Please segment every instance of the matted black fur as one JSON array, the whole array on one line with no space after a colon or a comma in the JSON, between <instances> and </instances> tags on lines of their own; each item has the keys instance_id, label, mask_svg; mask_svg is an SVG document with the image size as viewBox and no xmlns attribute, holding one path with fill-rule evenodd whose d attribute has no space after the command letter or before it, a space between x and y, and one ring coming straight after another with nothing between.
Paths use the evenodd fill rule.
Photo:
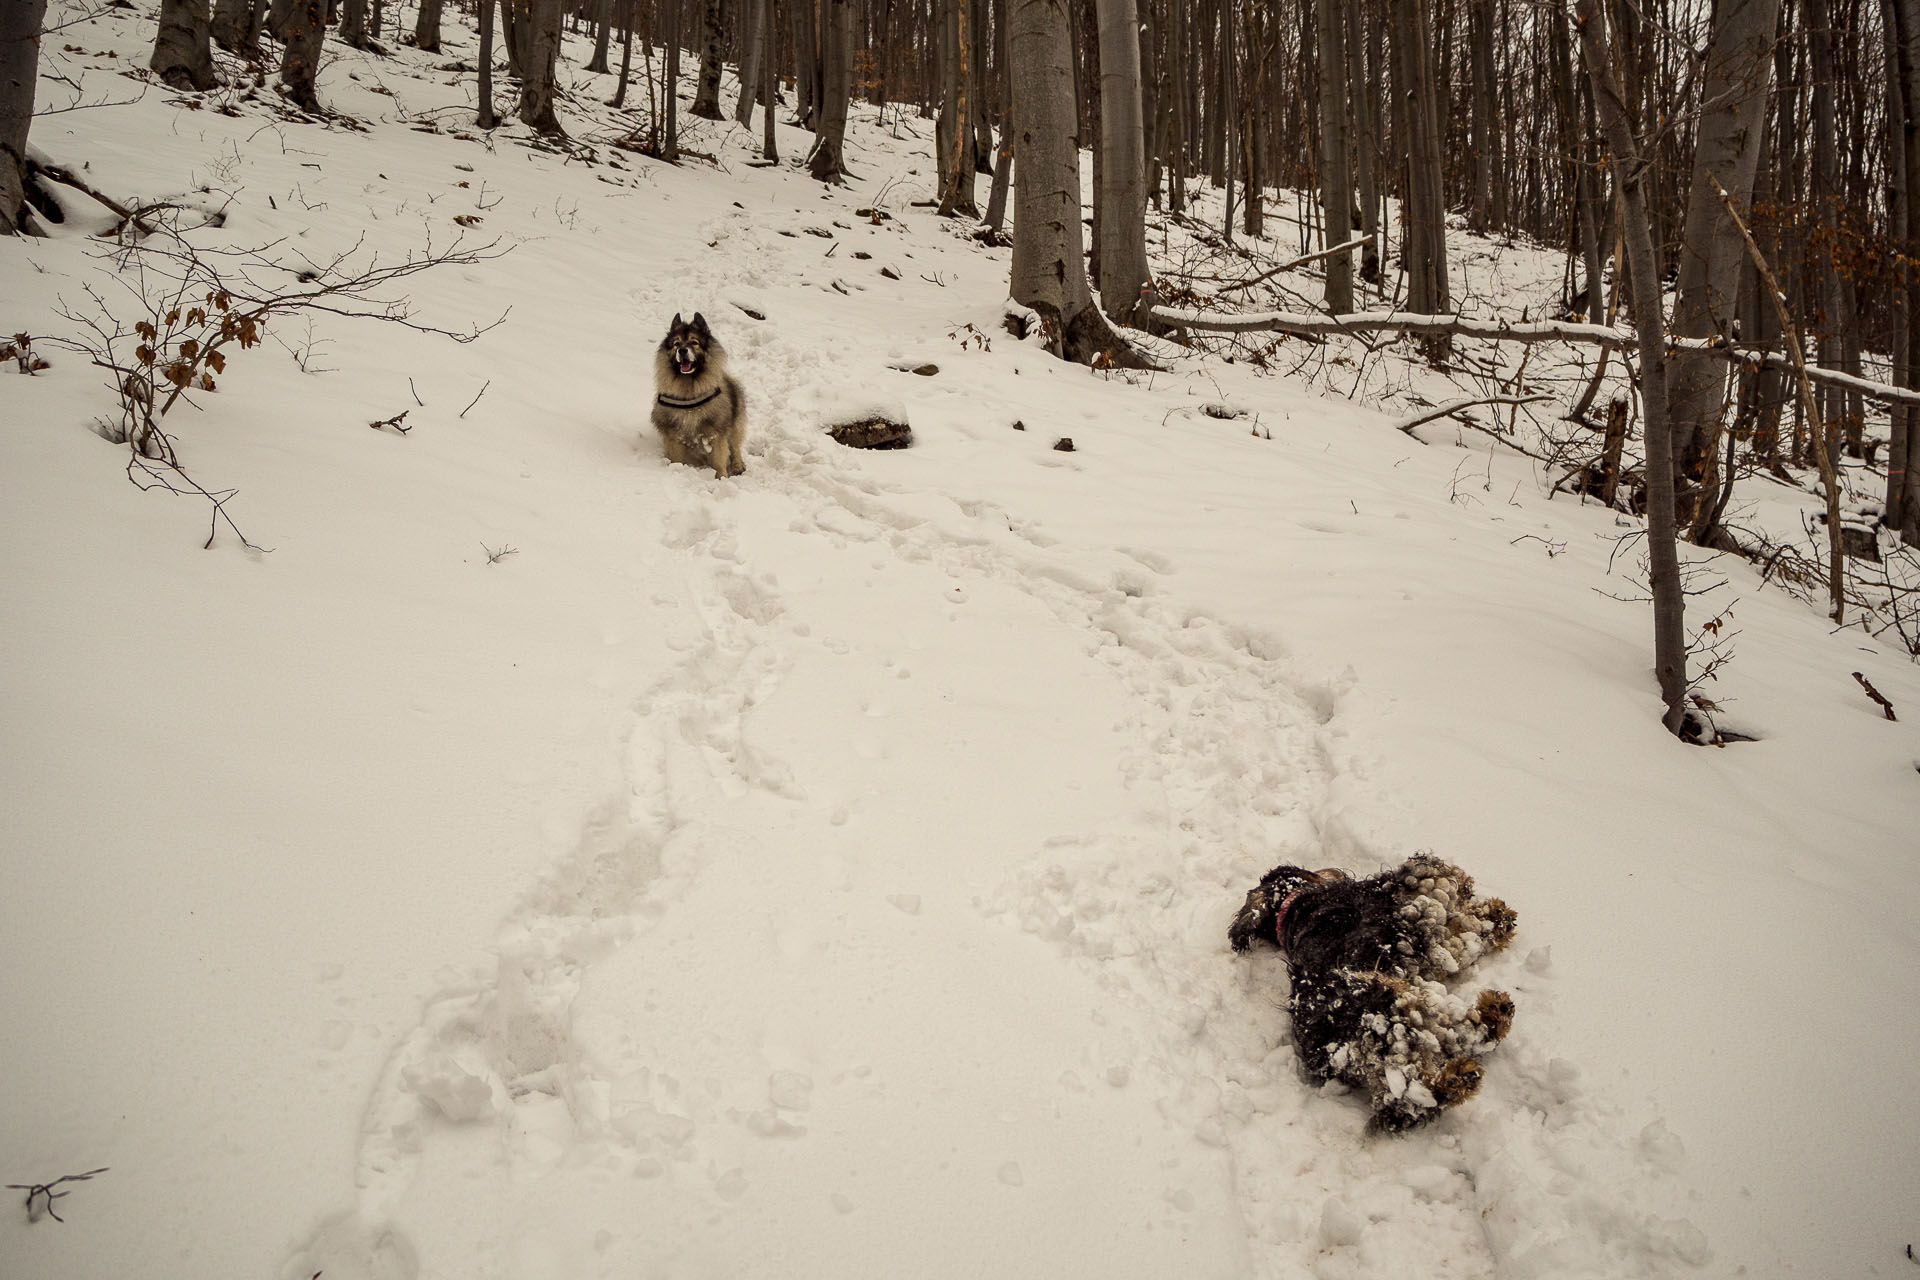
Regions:
<instances>
[{"instance_id":1,"label":"matted black fur","mask_svg":"<svg viewBox=\"0 0 1920 1280\"><path fill-rule=\"evenodd\" d=\"M1296 1048L1311 1075L1364 1090L1372 1109L1372 1128L1398 1133L1426 1122L1475 1093L1483 1073L1477 1057L1505 1037L1515 1008L1507 993L1484 989L1467 1002L1444 984L1511 940L1517 917L1500 899L1475 899L1472 879L1458 867L1421 854L1393 870L1355 881L1339 871L1277 866L1250 892L1228 933L1237 952L1261 938L1285 952L1290 974L1289 1009Z\"/></svg>"}]
</instances>

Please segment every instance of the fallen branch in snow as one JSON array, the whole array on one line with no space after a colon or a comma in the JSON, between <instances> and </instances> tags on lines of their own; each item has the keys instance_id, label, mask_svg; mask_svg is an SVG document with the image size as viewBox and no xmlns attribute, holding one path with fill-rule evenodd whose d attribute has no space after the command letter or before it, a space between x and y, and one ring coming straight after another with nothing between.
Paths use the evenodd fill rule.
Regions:
<instances>
[{"instance_id":1,"label":"fallen branch in snow","mask_svg":"<svg viewBox=\"0 0 1920 1280\"><path fill-rule=\"evenodd\" d=\"M1558 342L1591 345L1631 351L1639 340L1632 332L1597 324L1567 321L1518 322L1451 315L1392 312L1360 312L1334 315L1299 312L1210 313L1162 305L1157 294L1148 296L1151 318L1163 326L1215 333L1277 332L1311 336L1398 333L1425 337L1458 336L1488 341L1527 343ZM1798 374L1803 369L1808 379L1890 402L1920 405L1920 390L1900 387L1817 365L1797 363L1789 354L1749 345L1730 345L1720 338L1668 338L1669 348Z\"/></svg>"},{"instance_id":2,"label":"fallen branch in snow","mask_svg":"<svg viewBox=\"0 0 1920 1280\"><path fill-rule=\"evenodd\" d=\"M1862 672L1856 671L1851 673L1853 677L1861 686L1867 695L1882 708L1886 719L1890 721L1898 721L1892 703L1869 682Z\"/></svg>"},{"instance_id":3,"label":"fallen branch in snow","mask_svg":"<svg viewBox=\"0 0 1920 1280\"><path fill-rule=\"evenodd\" d=\"M1549 400L1554 398L1544 393L1525 396L1497 395L1467 398L1447 403L1394 423L1395 429L1411 435L1415 427L1442 417L1448 417L1468 408L1486 405L1525 405ZM1478 426L1470 422L1465 425Z\"/></svg>"},{"instance_id":4,"label":"fallen branch in snow","mask_svg":"<svg viewBox=\"0 0 1920 1280\"><path fill-rule=\"evenodd\" d=\"M1344 252L1348 252L1365 247L1369 242L1369 237L1363 236L1336 246L1294 259L1271 268L1251 278L1223 286L1222 293L1240 289L1249 289L1281 273L1331 257Z\"/></svg>"},{"instance_id":5,"label":"fallen branch in snow","mask_svg":"<svg viewBox=\"0 0 1920 1280\"><path fill-rule=\"evenodd\" d=\"M99 1174L109 1171L106 1166L82 1173L66 1175L46 1183L28 1184L8 1184L7 1189L27 1191L26 1206L29 1223L37 1222L42 1215L47 1216L58 1222L65 1222L54 1209L53 1202L70 1194L66 1191L57 1191L53 1189L64 1183L88 1180ZM36 1199L44 1198L44 1203L36 1208Z\"/></svg>"}]
</instances>

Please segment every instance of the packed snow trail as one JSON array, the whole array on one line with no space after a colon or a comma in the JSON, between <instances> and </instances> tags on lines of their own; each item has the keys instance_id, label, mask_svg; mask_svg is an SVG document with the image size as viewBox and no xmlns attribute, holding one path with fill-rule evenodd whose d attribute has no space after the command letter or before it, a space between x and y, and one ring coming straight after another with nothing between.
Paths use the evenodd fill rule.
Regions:
<instances>
[{"instance_id":1,"label":"packed snow trail","mask_svg":"<svg viewBox=\"0 0 1920 1280\"><path fill-rule=\"evenodd\" d=\"M331 1222L283 1270L479 1275L1140 1274L1541 1276L1646 1274L1709 1256L1695 1228L1659 1213L1657 1168L1675 1147L1659 1130L1625 1141L1582 1101L1577 1070L1528 1043L1525 1011L1552 986L1544 948L1489 973L1522 1002L1517 1033L1493 1060L1487 1098L1397 1143L1363 1139L1361 1109L1304 1083L1284 1034L1284 966L1273 956L1231 957L1223 927L1247 886L1276 861L1372 867L1394 856L1348 828L1338 684L1299 676L1276 638L1183 608L1163 586L1167 562L1151 552L1065 546L995 504L885 478L902 460L852 455L820 434L821 422L875 407L873 391L834 385L808 335L734 319L723 332L755 404L748 476L730 481L657 464L643 441L637 483L649 541L634 557L674 664L632 708L622 787L583 817L577 851L530 891L503 927L497 967L443 993L396 1051L366 1122L358 1212ZM736 242L633 298L646 316L687 297L737 301L813 269L764 222L729 213L700 228L708 245ZM914 420L992 417L973 394L915 386ZM1612 1164L1646 1167L1650 1191L1567 1179L1596 1142Z\"/></svg>"}]
</instances>

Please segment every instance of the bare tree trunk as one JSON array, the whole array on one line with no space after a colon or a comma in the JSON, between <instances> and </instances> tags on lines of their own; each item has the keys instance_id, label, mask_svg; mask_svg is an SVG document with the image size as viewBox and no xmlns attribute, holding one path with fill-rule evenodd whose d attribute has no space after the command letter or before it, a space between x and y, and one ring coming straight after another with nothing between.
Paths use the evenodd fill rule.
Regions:
<instances>
[{"instance_id":1,"label":"bare tree trunk","mask_svg":"<svg viewBox=\"0 0 1920 1280\"><path fill-rule=\"evenodd\" d=\"M822 67L822 97L819 113L819 125L808 163L810 172L817 180L837 184L843 183L851 176L844 163L844 138L850 103L853 14L851 0L823 0L821 41Z\"/></svg>"},{"instance_id":2,"label":"bare tree trunk","mask_svg":"<svg viewBox=\"0 0 1920 1280\"><path fill-rule=\"evenodd\" d=\"M969 113L977 108L972 100L971 0L939 0L942 47L942 105L937 127L937 163L941 179L938 212L941 216L979 216L974 194L976 166L973 154L973 134Z\"/></svg>"},{"instance_id":3,"label":"bare tree trunk","mask_svg":"<svg viewBox=\"0 0 1920 1280\"><path fill-rule=\"evenodd\" d=\"M1890 19L1891 77L1899 96L1900 110L1894 126L1903 181L1893 201L1903 215L1897 230L1910 262L1920 260L1920 0L1887 0L1886 11ZM1904 416L1896 413L1890 451L1886 524L1899 530L1906 545L1920 547L1920 473L1920 411L1909 410ZM1895 358L1907 386L1920 381L1920 271L1907 270L1903 291L1903 348Z\"/></svg>"},{"instance_id":4,"label":"bare tree trunk","mask_svg":"<svg viewBox=\"0 0 1920 1280\"><path fill-rule=\"evenodd\" d=\"M439 52L441 48L441 34L442 0L421 0L414 32L414 44L425 52Z\"/></svg>"},{"instance_id":5,"label":"bare tree trunk","mask_svg":"<svg viewBox=\"0 0 1920 1280\"><path fill-rule=\"evenodd\" d=\"M612 28L614 24L614 0L594 0L593 6L594 22L596 28L593 54L584 69L589 72L605 74L610 72L609 60ZM422 0L423 12L428 0Z\"/></svg>"},{"instance_id":6,"label":"bare tree trunk","mask_svg":"<svg viewBox=\"0 0 1920 1280\"><path fill-rule=\"evenodd\" d=\"M619 23L622 30L622 50L616 92L609 105L618 108L623 106L629 82L635 19L635 0L620 0L617 9Z\"/></svg>"},{"instance_id":7,"label":"bare tree trunk","mask_svg":"<svg viewBox=\"0 0 1920 1280\"><path fill-rule=\"evenodd\" d=\"M987 210L983 220L993 232L1000 232L1004 220L1014 158L1013 112L1008 41L1007 0L995 0L995 14L996 64L1000 78L1000 93L1002 105L1001 135L995 160Z\"/></svg>"},{"instance_id":8,"label":"bare tree trunk","mask_svg":"<svg viewBox=\"0 0 1920 1280\"><path fill-rule=\"evenodd\" d=\"M250 59L257 57L260 28L258 7L253 0L215 0L210 29L213 40L223 49Z\"/></svg>"},{"instance_id":9,"label":"bare tree trunk","mask_svg":"<svg viewBox=\"0 0 1920 1280\"><path fill-rule=\"evenodd\" d=\"M1352 223L1352 191L1347 94L1346 0L1316 0L1321 146L1321 186L1325 209L1325 248L1331 248L1349 239ZM1344 313L1353 310L1352 261L1349 253L1338 252L1325 261L1325 304L1332 313Z\"/></svg>"},{"instance_id":10,"label":"bare tree trunk","mask_svg":"<svg viewBox=\"0 0 1920 1280\"><path fill-rule=\"evenodd\" d=\"M1742 209L1749 204L1758 163L1780 0L1717 0L1705 61L1702 95L1672 325L1677 336L1706 337L1730 331L1737 303L1739 276L1746 255L1742 241L1712 185L1717 178ZM1672 370L1669 411L1679 478L1680 515L1695 542L1710 543L1718 532L1710 527L1723 477L1718 476L1717 453L1723 427L1727 369L1723 362L1678 356Z\"/></svg>"},{"instance_id":11,"label":"bare tree trunk","mask_svg":"<svg viewBox=\"0 0 1920 1280\"><path fill-rule=\"evenodd\" d=\"M763 38L763 9L768 0L748 0L742 18L742 56L739 68L740 89L734 112L736 123L749 126L760 83L759 69Z\"/></svg>"},{"instance_id":12,"label":"bare tree trunk","mask_svg":"<svg viewBox=\"0 0 1920 1280\"><path fill-rule=\"evenodd\" d=\"M274 0L269 29L285 43L280 72L281 89L287 98L305 111L317 114L322 111L315 88L315 78L324 40L325 0Z\"/></svg>"},{"instance_id":13,"label":"bare tree trunk","mask_svg":"<svg viewBox=\"0 0 1920 1280\"><path fill-rule=\"evenodd\" d=\"M1605 132L1624 212L1623 235L1636 296L1633 316L1639 336L1641 400L1646 459L1649 572L1654 614L1654 649L1656 676L1665 711L1663 722L1677 737L1687 732L1687 657L1684 630L1684 595L1679 573L1674 497L1673 443L1667 416L1666 337L1663 328L1659 273L1656 266L1643 182L1645 170L1613 66L1598 0L1576 0L1576 24Z\"/></svg>"},{"instance_id":14,"label":"bare tree trunk","mask_svg":"<svg viewBox=\"0 0 1920 1280\"><path fill-rule=\"evenodd\" d=\"M1167 7L1167 148L1167 209L1173 213L1185 213L1187 209L1187 137L1192 131L1187 105L1192 88L1187 80L1187 1L1169 0Z\"/></svg>"},{"instance_id":15,"label":"bare tree trunk","mask_svg":"<svg viewBox=\"0 0 1920 1280\"><path fill-rule=\"evenodd\" d=\"M39 47L47 0L10 0L0 6L0 234L26 229L28 210L26 199L26 146L34 111Z\"/></svg>"},{"instance_id":16,"label":"bare tree trunk","mask_svg":"<svg viewBox=\"0 0 1920 1280\"><path fill-rule=\"evenodd\" d=\"M723 119L719 96L722 71L722 50L724 35L720 6L722 0L703 0L702 15L702 55L695 100L689 109L691 114L709 120Z\"/></svg>"},{"instance_id":17,"label":"bare tree trunk","mask_svg":"<svg viewBox=\"0 0 1920 1280\"><path fill-rule=\"evenodd\" d=\"M1409 309L1426 314L1450 310L1445 234L1443 179L1444 156L1439 143L1438 107L1430 64L1429 33L1425 14L1426 0L1392 0L1395 65L1396 132L1402 137L1407 177L1402 209L1403 229L1402 253L1407 272ZM1434 358L1442 358L1448 348L1444 340L1427 345Z\"/></svg>"},{"instance_id":18,"label":"bare tree trunk","mask_svg":"<svg viewBox=\"0 0 1920 1280\"><path fill-rule=\"evenodd\" d=\"M516 11L516 25L524 32L523 53L524 60L518 116L521 121L542 134L565 137L565 131L555 114L556 71L565 15L564 0L510 0Z\"/></svg>"},{"instance_id":19,"label":"bare tree trunk","mask_svg":"<svg viewBox=\"0 0 1920 1280\"><path fill-rule=\"evenodd\" d=\"M662 100L665 123L659 157L669 162L677 162L679 156L678 133L678 86L680 75L680 57L682 0L666 0L664 7L667 16L663 39L665 50Z\"/></svg>"},{"instance_id":20,"label":"bare tree trunk","mask_svg":"<svg viewBox=\"0 0 1920 1280\"><path fill-rule=\"evenodd\" d=\"M1471 82L1470 151L1471 200L1469 207L1469 227L1484 235L1495 225L1494 194L1500 162L1494 77L1494 41L1492 0L1467 0L1469 73Z\"/></svg>"},{"instance_id":21,"label":"bare tree trunk","mask_svg":"<svg viewBox=\"0 0 1920 1280\"><path fill-rule=\"evenodd\" d=\"M492 68L495 34L495 0L478 0L479 12L479 50L477 56L478 80L478 104L476 126L483 129L492 129L499 123L493 100Z\"/></svg>"},{"instance_id":22,"label":"bare tree trunk","mask_svg":"<svg viewBox=\"0 0 1920 1280\"><path fill-rule=\"evenodd\" d=\"M1380 23L1364 23L1365 6L1355 3L1344 6L1347 20L1346 42L1349 100L1351 104L1349 139L1355 143L1362 229L1367 242L1361 254L1361 278L1376 284L1380 281L1379 243L1379 196L1380 116L1377 97L1380 83Z\"/></svg>"},{"instance_id":23,"label":"bare tree trunk","mask_svg":"<svg viewBox=\"0 0 1920 1280\"><path fill-rule=\"evenodd\" d=\"M776 111L778 100L778 90L776 66L778 22L777 13L777 0L762 0L762 37L763 55L760 66L761 90L764 104L762 158L770 162L777 162L779 158L776 135Z\"/></svg>"},{"instance_id":24,"label":"bare tree trunk","mask_svg":"<svg viewBox=\"0 0 1920 1280\"><path fill-rule=\"evenodd\" d=\"M1084 264L1076 108L1066 0L1013 0L1009 21L1010 70L1018 179L1015 185L1014 241L1010 292L1014 301L1038 313L1050 351L1081 364L1100 357L1118 363L1137 363L1137 358L1118 338L1093 302Z\"/></svg>"},{"instance_id":25,"label":"bare tree trunk","mask_svg":"<svg viewBox=\"0 0 1920 1280\"><path fill-rule=\"evenodd\" d=\"M822 73L816 5L824 0L796 0L791 5L795 58L796 116L801 126L809 130L817 130L823 92L821 87Z\"/></svg>"},{"instance_id":26,"label":"bare tree trunk","mask_svg":"<svg viewBox=\"0 0 1920 1280\"><path fill-rule=\"evenodd\" d=\"M341 41L356 49L366 49L368 44L367 25L367 0L344 0L338 34Z\"/></svg>"},{"instance_id":27,"label":"bare tree trunk","mask_svg":"<svg viewBox=\"0 0 1920 1280\"><path fill-rule=\"evenodd\" d=\"M1101 208L1098 231L1101 240L1099 288L1106 313L1124 324L1133 324L1141 290L1149 278L1145 242L1145 143L1136 0L1098 0L1102 167L1098 198Z\"/></svg>"},{"instance_id":28,"label":"bare tree trunk","mask_svg":"<svg viewBox=\"0 0 1920 1280\"><path fill-rule=\"evenodd\" d=\"M217 84L210 45L211 23L208 0L162 0L155 45L149 65L164 83L178 90L206 91ZM9 8L18 1L9 0Z\"/></svg>"}]
</instances>

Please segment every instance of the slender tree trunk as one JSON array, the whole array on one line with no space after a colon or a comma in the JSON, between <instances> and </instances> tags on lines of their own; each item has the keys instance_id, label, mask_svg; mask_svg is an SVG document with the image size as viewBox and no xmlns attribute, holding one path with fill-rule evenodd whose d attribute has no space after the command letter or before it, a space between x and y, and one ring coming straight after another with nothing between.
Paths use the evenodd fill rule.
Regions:
<instances>
[{"instance_id":1,"label":"slender tree trunk","mask_svg":"<svg viewBox=\"0 0 1920 1280\"><path fill-rule=\"evenodd\" d=\"M750 125L752 109L755 103L760 84L759 68L763 41L763 9L768 0L748 0L742 15L742 56L739 68L740 88L734 112L735 121L743 126Z\"/></svg>"},{"instance_id":2,"label":"slender tree trunk","mask_svg":"<svg viewBox=\"0 0 1920 1280\"><path fill-rule=\"evenodd\" d=\"M1894 198L1903 216L1899 230L1909 262L1920 261L1920 0L1888 0L1886 8L1891 19L1889 40L1893 56L1892 76L1901 102L1896 124L1899 159L1904 181ZM1920 547L1920 411L1911 410L1895 419L1896 430L1904 425L1890 447L1886 524L1899 530L1906 545ZM1920 381L1920 272L1911 268L1905 273L1902 362L1908 386Z\"/></svg>"},{"instance_id":3,"label":"slender tree trunk","mask_svg":"<svg viewBox=\"0 0 1920 1280\"><path fill-rule=\"evenodd\" d=\"M711 120L723 119L719 96L722 71L722 49L724 37L720 0L702 0L702 55L695 101L689 109L692 115Z\"/></svg>"},{"instance_id":4,"label":"slender tree trunk","mask_svg":"<svg viewBox=\"0 0 1920 1280\"><path fill-rule=\"evenodd\" d=\"M1349 0L1316 0L1317 42L1320 95L1321 184L1325 211L1325 248L1330 248L1350 238L1352 222L1351 196L1352 192L1347 95L1347 64L1345 7ZM1325 260L1325 303L1329 310L1338 314L1353 311L1352 260L1350 254L1342 251Z\"/></svg>"},{"instance_id":5,"label":"slender tree trunk","mask_svg":"<svg viewBox=\"0 0 1920 1280\"><path fill-rule=\"evenodd\" d=\"M40 41L47 0L8 0L0 5L0 234L25 229L27 223L26 182L26 147L33 115Z\"/></svg>"},{"instance_id":6,"label":"slender tree trunk","mask_svg":"<svg viewBox=\"0 0 1920 1280\"><path fill-rule=\"evenodd\" d=\"M794 0L790 7L794 34L796 100L796 117L801 126L811 131L817 130L822 96L822 75L816 5L820 3L833 3L835 0Z\"/></svg>"},{"instance_id":7,"label":"slender tree trunk","mask_svg":"<svg viewBox=\"0 0 1920 1280\"><path fill-rule=\"evenodd\" d=\"M479 12L479 50L477 56L478 82L477 90L478 102L476 126L483 129L491 129L497 126L498 119L493 100L492 68L495 37L495 14L496 0L478 0Z\"/></svg>"},{"instance_id":8,"label":"slender tree trunk","mask_svg":"<svg viewBox=\"0 0 1920 1280\"><path fill-rule=\"evenodd\" d=\"M619 0L618 15L622 33L621 59L616 92L609 105L618 108L623 106L630 79L630 70L635 18L635 0Z\"/></svg>"},{"instance_id":9,"label":"slender tree trunk","mask_svg":"<svg viewBox=\"0 0 1920 1280\"><path fill-rule=\"evenodd\" d=\"M1380 171L1380 117L1378 99L1381 66L1379 23L1365 23L1365 5L1354 3L1345 6L1347 21L1347 54L1349 99L1352 105L1350 138L1355 141L1362 230L1367 242L1361 254L1361 277L1372 284L1380 281L1379 241Z\"/></svg>"},{"instance_id":10,"label":"slender tree trunk","mask_svg":"<svg viewBox=\"0 0 1920 1280\"><path fill-rule=\"evenodd\" d=\"M156 41L149 65L164 83L178 90L206 91L218 84L211 53L211 21L208 0L162 0ZM6 0L11 8L21 0Z\"/></svg>"},{"instance_id":11,"label":"slender tree trunk","mask_svg":"<svg viewBox=\"0 0 1920 1280\"><path fill-rule=\"evenodd\" d=\"M1169 0L1168 84L1169 135L1167 157L1169 174L1168 207L1173 214L1184 213L1186 205L1186 178L1191 171L1189 160L1190 135L1192 131L1190 107L1192 86L1187 71L1189 60L1188 4L1183 0Z\"/></svg>"},{"instance_id":12,"label":"slender tree trunk","mask_svg":"<svg viewBox=\"0 0 1920 1280\"><path fill-rule=\"evenodd\" d=\"M1493 205L1495 186L1500 163L1496 117L1496 96L1494 80L1494 25L1491 0L1467 0L1468 56L1471 91L1469 168L1471 181L1469 227L1484 235L1495 225Z\"/></svg>"},{"instance_id":13,"label":"slender tree trunk","mask_svg":"<svg viewBox=\"0 0 1920 1280\"><path fill-rule=\"evenodd\" d=\"M1673 442L1667 418L1666 339L1663 326L1659 273L1655 264L1644 182L1645 169L1613 64L1598 0L1576 0L1576 20L1585 62L1608 143L1623 210L1623 237L1635 292L1634 318L1639 337L1641 398L1646 457L1648 548L1654 616L1655 671L1665 712L1663 722L1671 733L1682 735L1686 730L1687 658L1684 630L1684 596L1680 579L1674 506Z\"/></svg>"},{"instance_id":14,"label":"slender tree trunk","mask_svg":"<svg viewBox=\"0 0 1920 1280\"><path fill-rule=\"evenodd\" d=\"M1148 267L1145 243L1145 145L1138 32L1139 24L1135 0L1098 0L1102 167L1098 196L1101 207L1099 289L1105 311L1123 324L1133 324L1142 287L1148 282Z\"/></svg>"},{"instance_id":15,"label":"slender tree trunk","mask_svg":"<svg viewBox=\"0 0 1920 1280\"><path fill-rule=\"evenodd\" d=\"M678 134L678 86L680 75L680 56L682 0L665 0L666 28L663 34L665 49L665 64L662 89L662 100L665 124L661 148L661 158L675 164L679 157Z\"/></svg>"},{"instance_id":16,"label":"slender tree trunk","mask_svg":"<svg viewBox=\"0 0 1920 1280\"><path fill-rule=\"evenodd\" d=\"M1702 107L1696 138L1673 318L1673 332L1684 337L1708 337L1731 330L1745 251L1742 241L1712 185L1717 178L1743 210L1749 204L1758 163L1780 0L1717 0L1702 81ZM1695 542L1711 543L1717 535L1709 517L1718 506L1718 448L1724 423L1727 369L1723 361L1676 357L1671 373L1669 415L1674 441L1682 519Z\"/></svg>"},{"instance_id":17,"label":"slender tree trunk","mask_svg":"<svg viewBox=\"0 0 1920 1280\"><path fill-rule=\"evenodd\" d=\"M1011 87L1008 36L1007 0L995 0L994 37L997 45L995 61L1000 79L1000 97L1002 105L1001 132L984 221L993 232L1000 232L1004 221L1014 159L1013 105Z\"/></svg>"},{"instance_id":18,"label":"slender tree trunk","mask_svg":"<svg viewBox=\"0 0 1920 1280\"><path fill-rule=\"evenodd\" d=\"M821 40L823 92L819 113L819 124L809 161L809 171L817 180L835 184L844 183L851 175L844 164L844 138L850 103L853 13L851 0L822 0L823 7Z\"/></svg>"},{"instance_id":19,"label":"slender tree trunk","mask_svg":"<svg viewBox=\"0 0 1920 1280\"><path fill-rule=\"evenodd\" d=\"M584 70L595 73L605 74L610 72L609 60L612 30L614 23L614 0L593 0L595 35L594 51Z\"/></svg>"},{"instance_id":20,"label":"slender tree trunk","mask_svg":"<svg viewBox=\"0 0 1920 1280\"><path fill-rule=\"evenodd\" d=\"M776 66L778 22L777 13L777 0L762 0L762 24L761 39L764 53L760 64L763 121L762 158L770 162L777 162L779 158L776 135L776 110L778 102L778 90Z\"/></svg>"},{"instance_id":21,"label":"slender tree trunk","mask_svg":"<svg viewBox=\"0 0 1920 1280\"><path fill-rule=\"evenodd\" d=\"M498 0L499 12L499 39L507 54L507 69L510 77L520 78L525 75L526 55L526 24L520 15L520 7L526 0Z\"/></svg>"},{"instance_id":22,"label":"slender tree trunk","mask_svg":"<svg viewBox=\"0 0 1920 1280\"><path fill-rule=\"evenodd\" d=\"M942 106L937 128L937 161L940 172L940 194L938 212L941 216L978 217L974 193L976 167L973 154L970 114L972 108L971 0L940 0L939 10L942 28Z\"/></svg>"},{"instance_id":23,"label":"slender tree trunk","mask_svg":"<svg viewBox=\"0 0 1920 1280\"><path fill-rule=\"evenodd\" d=\"M1443 178L1444 159L1439 140L1439 110L1430 64L1430 37L1425 12L1427 0L1392 0L1395 71L1396 125L1404 140L1407 180L1403 206L1403 257L1407 272L1409 309L1426 314L1451 310L1446 253ZM1433 358L1443 358L1451 346L1442 340L1426 344Z\"/></svg>"}]
</instances>

